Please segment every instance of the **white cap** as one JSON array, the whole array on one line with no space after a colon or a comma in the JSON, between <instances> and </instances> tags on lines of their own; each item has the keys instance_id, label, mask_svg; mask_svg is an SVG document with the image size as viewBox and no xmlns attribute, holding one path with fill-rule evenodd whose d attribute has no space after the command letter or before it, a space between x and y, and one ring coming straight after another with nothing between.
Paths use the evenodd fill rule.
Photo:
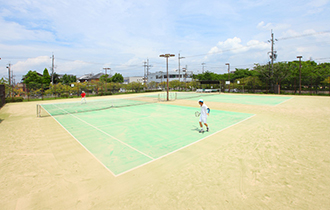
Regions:
<instances>
[{"instance_id":1,"label":"white cap","mask_svg":"<svg viewBox=\"0 0 330 210\"><path fill-rule=\"evenodd\" d=\"M202 102L203 104L203 99L199 99L198 103L199 102Z\"/></svg>"}]
</instances>

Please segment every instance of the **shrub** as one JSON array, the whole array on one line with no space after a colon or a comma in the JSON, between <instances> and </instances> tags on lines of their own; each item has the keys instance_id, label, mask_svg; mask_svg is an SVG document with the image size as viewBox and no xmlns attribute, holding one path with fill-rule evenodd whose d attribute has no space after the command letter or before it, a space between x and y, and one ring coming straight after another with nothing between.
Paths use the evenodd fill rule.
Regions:
<instances>
[{"instance_id":1,"label":"shrub","mask_svg":"<svg viewBox=\"0 0 330 210\"><path fill-rule=\"evenodd\" d=\"M61 97L66 98L70 97L69 96L69 94L67 93L63 93L62 92Z\"/></svg>"},{"instance_id":2,"label":"shrub","mask_svg":"<svg viewBox=\"0 0 330 210\"><path fill-rule=\"evenodd\" d=\"M23 97L9 97L5 99L6 104L7 103L14 102L23 102Z\"/></svg>"}]
</instances>

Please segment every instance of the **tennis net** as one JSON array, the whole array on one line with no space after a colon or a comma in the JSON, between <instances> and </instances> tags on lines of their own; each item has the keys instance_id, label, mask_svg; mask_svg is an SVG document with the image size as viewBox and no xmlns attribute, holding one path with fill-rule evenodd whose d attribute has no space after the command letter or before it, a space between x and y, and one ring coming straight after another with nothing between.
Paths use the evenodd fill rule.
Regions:
<instances>
[{"instance_id":1,"label":"tennis net","mask_svg":"<svg viewBox=\"0 0 330 210\"><path fill-rule=\"evenodd\" d=\"M197 99L195 100L202 98L210 96L219 95L219 93L209 92L211 93L199 92L169 92L168 96L168 100L171 101L177 100L192 99ZM158 101L167 101L167 92L162 92L158 94Z\"/></svg>"},{"instance_id":2,"label":"tennis net","mask_svg":"<svg viewBox=\"0 0 330 210\"><path fill-rule=\"evenodd\" d=\"M37 117L50 116L63 115L70 114L74 114L84 112L97 111L112 108L116 108L132 106L147 104L152 103L156 103L157 101L156 97L149 97L152 95L147 95L143 96L132 97L122 98L113 98L109 99L91 100L87 100L87 102L80 102L80 101L60 103L44 104L37 104Z\"/></svg>"},{"instance_id":3,"label":"tennis net","mask_svg":"<svg viewBox=\"0 0 330 210\"><path fill-rule=\"evenodd\" d=\"M176 96L176 99L180 100L181 99L196 99L203 98L208 96L219 95L219 93L210 93L194 92L178 92Z\"/></svg>"}]
</instances>

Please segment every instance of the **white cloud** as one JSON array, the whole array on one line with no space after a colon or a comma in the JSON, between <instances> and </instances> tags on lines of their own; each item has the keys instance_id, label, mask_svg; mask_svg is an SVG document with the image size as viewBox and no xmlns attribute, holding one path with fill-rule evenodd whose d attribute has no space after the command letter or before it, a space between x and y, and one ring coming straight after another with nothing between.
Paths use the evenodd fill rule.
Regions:
<instances>
[{"instance_id":1,"label":"white cloud","mask_svg":"<svg viewBox=\"0 0 330 210\"><path fill-rule=\"evenodd\" d=\"M290 28L291 26L290 24L282 23L275 24L271 23L267 23L266 25L264 21L260 21L262 22L258 23L257 27L258 29L267 30L272 30L270 29L277 30L284 30Z\"/></svg>"},{"instance_id":2,"label":"white cloud","mask_svg":"<svg viewBox=\"0 0 330 210\"><path fill-rule=\"evenodd\" d=\"M252 40L248 41L246 45L242 45L241 42L242 42L240 38L236 37L232 38L230 38L223 42L220 41L216 46L212 47L208 54L220 53L221 54L225 52L230 52L231 54L235 54L250 51L248 50L254 49L261 50L266 49L270 46L267 43L256 40Z\"/></svg>"},{"instance_id":3,"label":"white cloud","mask_svg":"<svg viewBox=\"0 0 330 210\"><path fill-rule=\"evenodd\" d=\"M262 41L270 40L270 29L274 30L275 38L296 36L300 39L280 40L275 46L281 59L290 59L298 53L297 48L302 47L314 57L322 57L329 52L329 34L319 34L314 36L298 37L304 34L315 33L326 28L330 15L324 12L329 10L328 0L310 0L306 3L298 4L292 1L280 2L271 5L273 12L269 12L269 2L265 0L241 0L237 2L229 1L177 1L171 0L161 1L147 0L143 1L121 0L98 0L86 2L61 0L51 1L10 0L2 2L0 10L0 24L2 28L0 35L0 74L6 74L6 66L10 60L22 74L26 74L29 69L40 71L51 66L51 60L43 62L37 58L44 55L49 58L54 51L55 57L56 73L72 73L78 75L91 72L98 73L107 65L114 71L118 71L126 75L138 75L143 73L143 61L149 58L154 71L163 70L166 62L158 57L162 53L178 53L181 49L181 55L187 58L182 60L182 65L188 65L188 70L201 69L201 63L206 62L208 66L215 66L222 62L230 61L233 65L261 62L268 59L267 53L270 49L270 44ZM177 56L169 61L170 69L177 68ZM309 11L322 11L322 13L313 13L313 18L302 16ZM24 58L34 59L36 63L30 62ZM13 57L22 57L22 59L9 60Z\"/></svg>"},{"instance_id":4,"label":"white cloud","mask_svg":"<svg viewBox=\"0 0 330 210\"><path fill-rule=\"evenodd\" d=\"M313 0L307 4L306 7L308 9L306 14L309 15L318 14L322 12L323 12L326 7L325 7L329 2L329 0Z\"/></svg>"},{"instance_id":5,"label":"white cloud","mask_svg":"<svg viewBox=\"0 0 330 210\"><path fill-rule=\"evenodd\" d=\"M38 56L40 57L26 59L25 61L19 61L16 63L12 65L12 69L15 73L16 74L25 74L30 70L37 70L37 72L41 73L43 72L40 72L44 70L45 66L51 66L51 58L47 56ZM49 68L47 67L46 68L49 70ZM41 69L43 70L40 71L40 68Z\"/></svg>"},{"instance_id":6,"label":"white cloud","mask_svg":"<svg viewBox=\"0 0 330 210\"><path fill-rule=\"evenodd\" d=\"M5 21L0 16L0 23L1 27L0 40L3 41L11 41L9 42L18 41L23 41L21 40L28 41L47 42L54 41L55 39L54 35L50 32L41 30L30 30L23 26L15 22Z\"/></svg>"}]
</instances>

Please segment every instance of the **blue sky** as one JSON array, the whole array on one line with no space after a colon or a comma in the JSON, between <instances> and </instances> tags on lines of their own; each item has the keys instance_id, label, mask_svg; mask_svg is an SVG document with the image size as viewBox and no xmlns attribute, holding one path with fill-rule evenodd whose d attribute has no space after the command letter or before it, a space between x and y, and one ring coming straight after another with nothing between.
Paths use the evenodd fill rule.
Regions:
<instances>
[{"instance_id":1,"label":"blue sky","mask_svg":"<svg viewBox=\"0 0 330 210\"><path fill-rule=\"evenodd\" d=\"M169 60L169 67L171 71L178 68L178 52L186 59L181 59L181 66L187 65L188 69L198 74L202 69L201 63L205 63L204 69L218 73L224 73L228 70L225 63L229 62L232 69L237 68L252 68L254 63L264 64L268 62L268 54L270 47L269 41L272 29L278 41L274 44L278 55L278 61L290 61L295 60L297 55L302 55L304 60L313 59L317 62L330 62L330 7L329 0L276 1L256 0L242 0L234 1L222 0L214 1L184 0L180 1L166 0L161 1L155 0L134 1L130 0L96 0L92 1L62 0L14 0L8 1L0 0L0 23L1 27L0 40L0 77L7 77L7 71L6 67L10 61L17 82L30 70L36 70L41 73L45 67L50 69L52 52L55 56L55 72L62 74L74 74L80 76L86 73L100 73L104 67L110 67L113 73L118 72L125 76L143 76L143 62L149 59L152 72L165 70L165 59L158 56L167 52L177 55Z\"/></svg>"}]
</instances>

